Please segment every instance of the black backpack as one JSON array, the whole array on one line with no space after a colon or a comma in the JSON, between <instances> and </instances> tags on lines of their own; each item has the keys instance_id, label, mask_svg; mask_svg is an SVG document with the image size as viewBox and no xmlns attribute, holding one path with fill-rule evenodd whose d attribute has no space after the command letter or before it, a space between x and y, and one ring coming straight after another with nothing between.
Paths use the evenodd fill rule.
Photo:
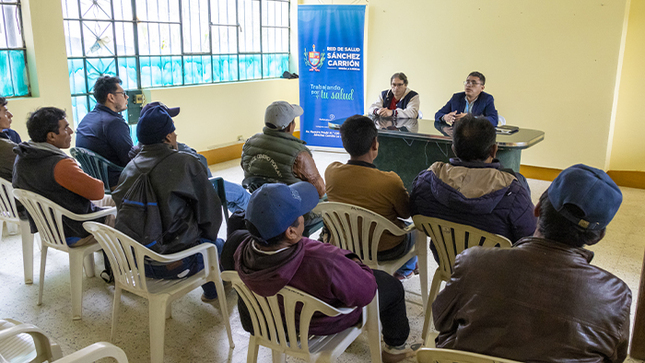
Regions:
<instances>
[{"instance_id":1,"label":"black backpack","mask_svg":"<svg viewBox=\"0 0 645 363\"><path fill-rule=\"evenodd\" d=\"M166 253L165 249L162 243L164 235L161 216L155 193L148 177L149 174L165 157L160 160L146 173L141 173L124 196L116 218L115 228L124 233L146 247L155 252L162 254ZM141 171L133 159L134 166Z\"/></svg>"}]
</instances>

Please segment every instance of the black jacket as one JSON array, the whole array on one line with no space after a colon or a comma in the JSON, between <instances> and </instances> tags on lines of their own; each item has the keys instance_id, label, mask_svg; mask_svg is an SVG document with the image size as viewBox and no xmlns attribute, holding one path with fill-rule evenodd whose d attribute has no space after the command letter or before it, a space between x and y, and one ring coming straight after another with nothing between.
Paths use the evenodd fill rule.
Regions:
<instances>
[{"instance_id":1,"label":"black jacket","mask_svg":"<svg viewBox=\"0 0 645 363\"><path fill-rule=\"evenodd\" d=\"M206 170L196 157L188 153L175 151L168 144L160 143L149 145L144 145L138 155L129 162L121 174L118 185L112 195L118 210L121 206L124 196L140 174L148 172L154 167L148 176L156 196L162 220L164 232L173 231L164 236L162 244L169 246L167 254L184 250L201 243L200 239L215 241L222 221L222 210L221 203L208 179Z\"/></svg>"}]
</instances>

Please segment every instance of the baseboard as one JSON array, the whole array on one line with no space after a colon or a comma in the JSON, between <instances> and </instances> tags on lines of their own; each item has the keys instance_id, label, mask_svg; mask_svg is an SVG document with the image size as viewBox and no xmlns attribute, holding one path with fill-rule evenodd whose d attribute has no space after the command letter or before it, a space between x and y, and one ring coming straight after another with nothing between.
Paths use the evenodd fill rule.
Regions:
<instances>
[{"instance_id":1,"label":"baseboard","mask_svg":"<svg viewBox=\"0 0 645 363\"><path fill-rule=\"evenodd\" d=\"M209 165L215 164L237 159L241 158L243 142L237 143L217 148L204 151L200 151L199 154L205 156Z\"/></svg>"},{"instance_id":2,"label":"baseboard","mask_svg":"<svg viewBox=\"0 0 645 363\"><path fill-rule=\"evenodd\" d=\"M528 165L520 165L520 173L527 178L541 180L549 181L553 181L561 171L560 169L549 168L532 166Z\"/></svg>"},{"instance_id":3,"label":"baseboard","mask_svg":"<svg viewBox=\"0 0 645 363\"><path fill-rule=\"evenodd\" d=\"M609 170L607 173L614 181L619 186L635 188L645 189L645 172L641 171L629 171Z\"/></svg>"},{"instance_id":4,"label":"baseboard","mask_svg":"<svg viewBox=\"0 0 645 363\"><path fill-rule=\"evenodd\" d=\"M220 163L232 160L239 159L242 153L242 149L244 142L240 142L220 147L204 151L197 152L206 157L207 161L209 165ZM298 138L300 138L300 131L294 131L293 135Z\"/></svg>"},{"instance_id":5,"label":"baseboard","mask_svg":"<svg viewBox=\"0 0 645 363\"><path fill-rule=\"evenodd\" d=\"M645 189L645 171L632 171L610 170L606 172L618 186ZM520 173L526 177L526 178L550 181L554 180L561 171L560 169L547 168L525 165L520 165Z\"/></svg>"}]
</instances>

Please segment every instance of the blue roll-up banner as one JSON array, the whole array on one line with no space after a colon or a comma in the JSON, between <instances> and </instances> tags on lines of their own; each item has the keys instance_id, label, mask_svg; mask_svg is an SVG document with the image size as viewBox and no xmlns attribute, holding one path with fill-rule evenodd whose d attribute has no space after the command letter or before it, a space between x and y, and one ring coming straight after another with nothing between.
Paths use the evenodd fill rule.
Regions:
<instances>
[{"instance_id":1,"label":"blue roll-up banner","mask_svg":"<svg viewBox=\"0 0 645 363\"><path fill-rule=\"evenodd\" d=\"M329 130L328 122L358 114L364 114L364 59L363 55L365 10L365 5L298 5L298 29L300 58L299 67L300 105L305 110L301 118L301 139L314 146L343 147L338 131Z\"/></svg>"}]
</instances>

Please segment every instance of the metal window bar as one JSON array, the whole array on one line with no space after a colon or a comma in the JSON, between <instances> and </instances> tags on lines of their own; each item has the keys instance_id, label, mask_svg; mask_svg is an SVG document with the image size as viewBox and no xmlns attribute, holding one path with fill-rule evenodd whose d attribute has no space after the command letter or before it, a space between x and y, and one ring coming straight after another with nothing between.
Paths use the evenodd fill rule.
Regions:
<instances>
[{"instance_id":1,"label":"metal window bar","mask_svg":"<svg viewBox=\"0 0 645 363\"><path fill-rule=\"evenodd\" d=\"M22 51L24 62L24 66L26 77L25 81L27 86L27 94L14 94L17 90L17 86L14 82L15 71L13 67L13 63L10 58L8 59L9 63L9 80L12 90L12 96L6 95L4 97L16 97L31 96L31 87L29 77L26 49L24 38L22 19L22 10L20 0L16 1L5 1L1 3L2 14L4 27L3 32L5 35L5 47L0 48L2 50L10 51L15 50ZM20 34L20 39L21 47L11 47L8 36L11 30L16 31ZM15 13L15 18L16 29L11 29L7 28L7 21L5 13L6 13L5 9L16 9L8 12Z\"/></svg>"},{"instance_id":2,"label":"metal window bar","mask_svg":"<svg viewBox=\"0 0 645 363\"><path fill-rule=\"evenodd\" d=\"M240 0L235 0L234 23L230 23L229 13L231 2L222 3L227 13L218 15L217 19L212 19L215 3L209 0L205 5L208 16L208 44L203 44L200 37L199 44L193 44L194 36L190 34L190 51L184 44L184 30L182 26L184 15L191 23L193 16L189 2L188 14L184 14L182 3L191 0L178 0L179 14L179 22L172 20L170 15L161 14L161 0L146 2L144 6L145 20L138 20L138 11L137 0L130 0L132 20L115 20L115 3L109 0L110 14L107 14L103 8L99 7L99 11L109 15L112 19L85 19L82 12L81 1L77 0L79 14L77 18L67 16L64 20L78 21L81 30L80 39L83 57L68 57L68 59L81 59L106 58L88 56L85 50L86 39L83 35L86 20L97 23L105 22L111 23L114 42L113 49L105 48L111 53L108 58L113 58L117 75L120 69L119 57L134 58L137 71L141 71L141 57L156 58L181 56L182 78L180 84L186 84L186 65L187 55L194 62L197 56L211 56L211 61L203 63L211 66L218 61L215 56L232 56L237 72L236 81L241 79L242 66L240 62L240 56L260 56L260 78L274 77L266 67L263 56L280 55L289 55L291 46L289 41L290 23L289 10L290 4L288 0L251 0L249 8L240 8ZM153 44L150 32L148 32L147 56L141 56L141 32L140 26L145 24L149 29L156 25L157 34L167 33L167 45L159 44L160 54L153 54ZM120 54L119 47L125 51L127 47L125 37L130 28L121 25L119 29L123 39L117 39L117 27L119 23L132 25L134 54ZM245 31L259 31L259 37L249 37L249 44L245 41L246 49L256 49L259 41L259 51L240 51L241 39ZM200 72L190 78L199 77L199 83L214 83L229 82L230 78L221 80L220 75L213 74L208 81L204 82L205 67ZM89 85L87 64L84 62L83 71L86 92L75 96L86 96L86 106L89 110L90 83ZM273 25L269 19L263 22L263 12L271 12L262 8L265 3L273 8L272 15ZM172 24L179 27L181 45L174 44L172 35L173 29ZM247 29L241 29L240 19L247 15L247 9L251 11L246 25ZM142 88L141 76L136 74L136 88ZM217 49L213 48L213 37L217 31ZM252 13L255 6L259 11L259 19ZM234 39L236 50L230 48L230 39ZM196 20L199 24L198 29L202 29L203 25L201 17ZM197 4L198 15L203 9L201 2ZM150 13L156 13L157 20L150 20ZM170 10L171 0L166 0L164 5ZM255 79L259 75L253 74L246 79ZM235 37L231 37L230 31L235 31ZM173 50L180 47L179 55ZM123 18L124 11L122 7L120 14ZM287 50L283 51L284 44L287 44ZM265 39L262 32L268 32ZM228 43L228 49L222 49ZM176 84L174 80L169 83ZM281 32L285 28L287 32ZM69 39L68 44L72 45Z\"/></svg>"}]
</instances>

